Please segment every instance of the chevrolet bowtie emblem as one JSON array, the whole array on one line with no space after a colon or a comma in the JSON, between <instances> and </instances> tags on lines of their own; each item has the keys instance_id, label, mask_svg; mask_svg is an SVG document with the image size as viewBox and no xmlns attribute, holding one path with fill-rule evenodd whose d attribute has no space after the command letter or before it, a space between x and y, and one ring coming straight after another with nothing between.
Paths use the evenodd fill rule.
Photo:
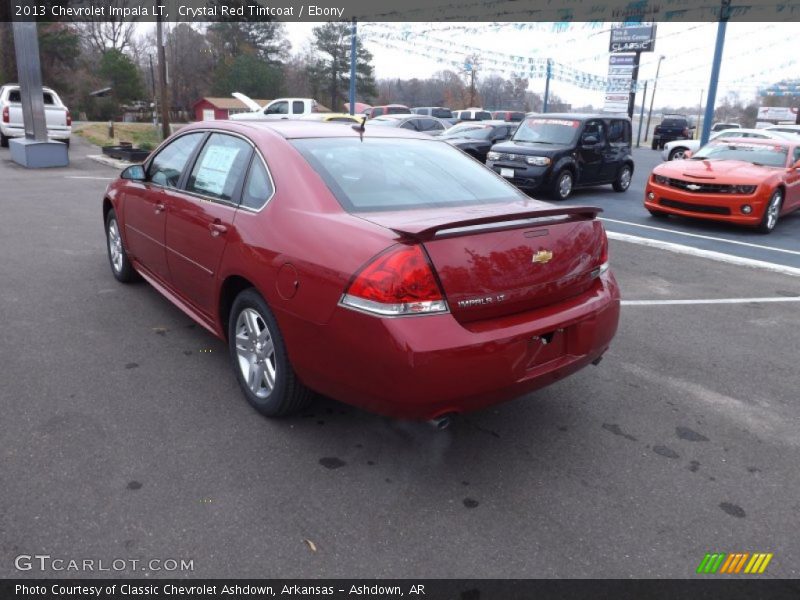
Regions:
<instances>
[{"instance_id":1,"label":"chevrolet bowtie emblem","mask_svg":"<svg viewBox=\"0 0 800 600\"><path fill-rule=\"evenodd\" d=\"M702 186L695 184L688 184L687 186L686 184L686 189L688 189L692 191L696 191L702 188L700 187Z\"/></svg>"},{"instance_id":2,"label":"chevrolet bowtie emblem","mask_svg":"<svg viewBox=\"0 0 800 600\"><path fill-rule=\"evenodd\" d=\"M540 250L533 254L532 261L534 263L544 264L550 261L553 257L553 252L549 250Z\"/></svg>"}]
</instances>

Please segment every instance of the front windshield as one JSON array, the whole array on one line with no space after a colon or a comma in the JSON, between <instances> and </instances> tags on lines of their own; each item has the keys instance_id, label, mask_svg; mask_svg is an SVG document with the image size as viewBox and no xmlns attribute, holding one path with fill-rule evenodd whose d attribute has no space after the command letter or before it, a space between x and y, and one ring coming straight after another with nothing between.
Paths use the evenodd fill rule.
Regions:
<instances>
[{"instance_id":1,"label":"front windshield","mask_svg":"<svg viewBox=\"0 0 800 600\"><path fill-rule=\"evenodd\" d=\"M732 160L748 162L757 165L775 167L785 167L787 159L788 149L780 145L757 144L745 142L727 141L719 140L711 142L699 150L691 159L696 160Z\"/></svg>"},{"instance_id":2,"label":"front windshield","mask_svg":"<svg viewBox=\"0 0 800 600\"><path fill-rule=\"evenodd\" d=\"M449 129L439 137L443 139L454 138L487 139L490 138L493 128L487 125L467 124L457 125Z\"/></svg>"},{"instance_id":3,"label":"front windshield","mask_svg":"<svg viewBox=\"0 0 800 600\"><path fill-rule=\"evenodd\" d=\"M565 119L556 119L535 117L524 120L520 125L512 139L519 142L535 142L549 144L558 144L562 145L569 144L574 140L580 127L580 121Z\"/></svg>"}]
</instances>

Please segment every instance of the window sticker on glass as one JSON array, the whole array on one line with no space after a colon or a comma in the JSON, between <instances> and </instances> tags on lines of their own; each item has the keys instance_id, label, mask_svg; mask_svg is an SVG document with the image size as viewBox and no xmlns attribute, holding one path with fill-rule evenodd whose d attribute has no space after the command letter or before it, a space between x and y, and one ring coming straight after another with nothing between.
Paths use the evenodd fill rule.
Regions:
<instances>
[{"instance_id":1,"label":"window sticker on glass","mask_svg":"<svg viewBox=\"0 0 800 600\"><path fill-rule=\"evenodd\" d=\"M232 166L240 152L240 148L212 145L205 150L196 177L194 187L197 191L205 192L217 196L222 196L224 188Z\"/></svg>"}]
</instances>

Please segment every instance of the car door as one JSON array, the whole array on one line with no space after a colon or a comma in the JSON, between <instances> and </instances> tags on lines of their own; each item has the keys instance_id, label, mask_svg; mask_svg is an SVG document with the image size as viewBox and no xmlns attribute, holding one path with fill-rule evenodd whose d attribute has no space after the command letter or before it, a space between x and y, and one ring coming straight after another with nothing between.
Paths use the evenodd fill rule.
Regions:
<instances>
[{"instance_id":1,"label":"car door","mask_svg":"<svg viewBox=\"0 0 800 600\"><path fill-rule=\"evenodd\" d=\"M577 154L579 169L579 179L577 183L584 184L594 183L600 181L602 177L601 171L604 152L607 146L604 122L598 118L586 122L578 142Z\"/></svg>"},{"instance_id":2,"label":"car door","mask_svg":"<svg viewBox=\"0 0 800 600\"><path fill-rule=\"evenodd\" d=\"M173 285L176 291L203 313L211 315L215 302L217 272L228 240L235 236L234 215L244 178L253 150L251 144L243 138L220 132L214 132L209 136L198 155L182 190L175 190L167 219L166 232L167 259Z\"/></svg>"},{"instance_id":3,"label":"car door","mask_svg":"<svg viewBox=\"0 0 800 600\"><path fill-rule=\"evenodd\" d=\"M786 188L786 195L784 209L788 210L792 210L800 208L800 169L789 170L785 178ZM800 146L796 146L790 153L791 158L789 164L790 168L800 160Z\"/></svg>"},{"instance_id":4,"label":"car door","mask_svg":"<svg viewBox=\"0 0 800 600\"><path fill-rule=\"evenodd\" d=\"M265 108L263 113L265 119L273 120L280 119L287 119L289 115L289 105L288 101L278 101L270 104Z\"/></svg>"},{"instance_id":5,"label":"car door","mask_svg":"<svg viewBox=\"0 0 800 600\"><path fill-rule=\"evenodd\" d=\"M603 159L600 171L600 181L614 181L624 160L630 153L630 125L626 120L618 119L610 119L607 124L606 145L602 151Z\"/></svg>"},{"instance_id":6,"label":"car door","mask_svg":"<svg viewBox=\"0 0 800 600\"><path fill-rule=\"evenodd\" d=\"M155 275L167 283L170 279L165 249L165 224L170 201L169 191L178 186L190 158L197 149L206 132L192 132L176 138L163 147L153 158L146 167L146 178L144 182L128 181L122 192L121 202L123 213L122 217L126 246L129 254Z\"/></svg>"},{"instance_id":7,"label":"car door","mask_svg":"<svg viewBox=\"0 0 800 600\"><path fill-rule=\"evenodd\" d=\"M305 102L301 100L293 100L291 107L291 112L292 116L299 116L305 114Z\"/></svg>"}]
</instances>

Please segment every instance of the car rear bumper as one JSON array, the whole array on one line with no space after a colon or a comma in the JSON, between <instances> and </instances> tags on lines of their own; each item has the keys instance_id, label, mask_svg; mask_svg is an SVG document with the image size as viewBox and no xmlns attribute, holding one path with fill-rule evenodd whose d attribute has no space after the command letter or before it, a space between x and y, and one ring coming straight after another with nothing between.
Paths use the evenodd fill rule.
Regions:
<instances>
[{"instance_id":1,"label":"car rear bumper","mask_svg":"<svg viewBox=\"0 0 800 600\"><path fill-rule=\"evenodd\" d=\"M566 377L599 358L607 349L617 329L620 307L619 289L611 272L600 276L588 292L548 307L491 320L460 324L451 314L400 318L377 318L342 308L337 310L330 322L309 335L308 343L290 343L289 352L298 375L306 385L324 394L377 413L397 418L430 419L444 414L467 412L520 396Z\"/></svg>"},{"instance_id":2,"label":"car rear bumper","mask_svg":"<svg viewBox=\"0 0 800 600\"><path fill-rule=\"evenodd\" d=\"M661 185L655 184L651 181L646 185L644 205L647 209L682 216L726 222L747 226L755 226L760 223L769 200L758 193L749 195L709 194L689 194L681 190ZM751 211L748 215L741 211L744 206L751 206ZM649 194L653 194L652 200Z\"/></svg>"},{"instance_id":3,"label":"car rear bumper","mask_svg":"<svg viewBox=\"0 0 800 600\"><path fill-rule=\"evenodd\" d=\"M69 139L71 135L71 128L66 129L48 129L48 139L59 141ZM25 135L25 129L21 127L1 126L0 131L4 136L11 138L24 137Z\"/></svg>"}]
</instances>

